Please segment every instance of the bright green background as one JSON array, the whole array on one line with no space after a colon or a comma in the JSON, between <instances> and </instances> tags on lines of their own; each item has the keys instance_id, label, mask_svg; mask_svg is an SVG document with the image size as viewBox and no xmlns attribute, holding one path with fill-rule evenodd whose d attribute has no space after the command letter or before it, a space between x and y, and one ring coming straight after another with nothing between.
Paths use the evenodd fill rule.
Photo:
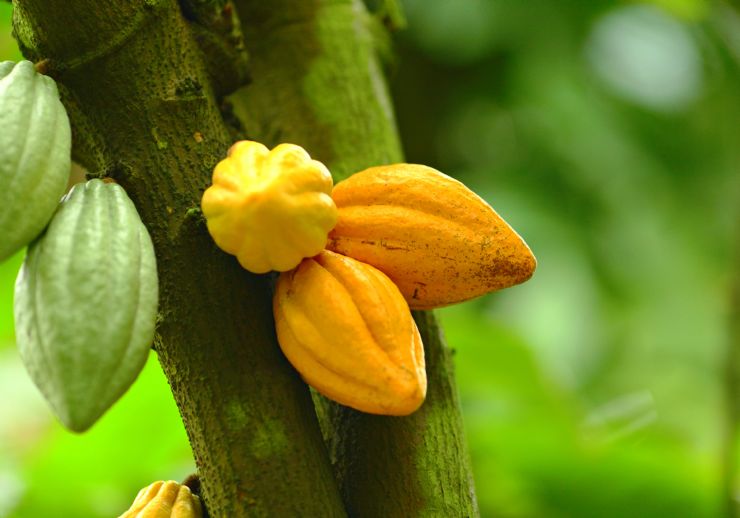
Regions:
<instances>
[{"instance_id":1,"label":"bright green background","mask_svg":"<svg viewBox=\"0 0 740 518\"><path fill-rule=\"evenodd\" d=\"M528 284L439 312L455 354L459 384L482 516L513 517L722 517L725 411L724 384L730 290L740 217L740 12L727 3L698 0L662 0L648 3L589 0L405 0L409 28L398 35L397 62L390 65L399 120L409 161L427 163L459 178L487 199L525 238L539 259L538 271ZM124 510L139 488L156 479L183 479L194 467L172 398L154 355L134 387L91 431L79 437L64 431L52 418L20 364L12 340L12 289L21 256L0 265L0 517L112 517ZM0 59L20 59L9 33L10 4L0 3Z\"/></svg>"}]
</instances>

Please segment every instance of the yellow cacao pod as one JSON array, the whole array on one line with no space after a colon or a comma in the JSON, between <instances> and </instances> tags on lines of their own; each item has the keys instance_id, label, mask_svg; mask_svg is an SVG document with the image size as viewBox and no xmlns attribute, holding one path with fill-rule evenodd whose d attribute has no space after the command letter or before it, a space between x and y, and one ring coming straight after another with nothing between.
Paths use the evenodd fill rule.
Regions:
<instances>
[{"instance_id":1,"label":"yellow cacao pod","mask_svg":"<svg viewBox=\"0 0 740 518\"><path fill-rule=\"evenodd\" d=\"M216 166L213 176L213 185L206 190L202 198L202 209L210 233L217 245L226 252L236 256L244 268L255 273L265 273L272 270L287 271L297 266L303 258L318 254L325 247L328 231L336 224L337 212L330 195L333 183L330 173L322 163L312 159L303 148L290 144L280 144L271 151L262 144L250 141L240 141L232 146L227 157Z\"/></svg>"},{"instance_id":2,"label":"yellow cacao pod","mask_svg":"<svg viewBox=\"0 0 740 518\"><path fill-rule=\"evenodd\" d=\"M142 489L129 509L118 518L201 518L203 514L201 504L198 496L192 494L189 488L174 481L158 481Z\"/></svg>"},{"instance_id":3,"label":"yellow cacao pod","mask_svg":"<svg viewBox=\"0 0 740 518\"><path fill-rule=\"evenodd\" d=\"M335 185L332 195L339 211L339 221L330 233L327 248L374 266L386 274L399 288L412 309L428 309L460 302L526 281L534 272L536 260L525 242L486 202L460 182L430 167L410 163L368 168Z\"/></svg>"},{"instance_id":4,"label":"yellow cacao pod","mask_svg":"<svg viewBox=\"0 0 740 518\"><path fill-rule=\"evenodd\" d=\"M418 330L405 301L395 285L379 270L348 257L325 251L315 257L303 260L296 270L281 274L277 284L273 305L278 339L284 354L308 384L330 399L367 413L391 415L407 415L416 410L423 402L426 392L426 378L423 347Z\"/></svg>"}]
</instances>

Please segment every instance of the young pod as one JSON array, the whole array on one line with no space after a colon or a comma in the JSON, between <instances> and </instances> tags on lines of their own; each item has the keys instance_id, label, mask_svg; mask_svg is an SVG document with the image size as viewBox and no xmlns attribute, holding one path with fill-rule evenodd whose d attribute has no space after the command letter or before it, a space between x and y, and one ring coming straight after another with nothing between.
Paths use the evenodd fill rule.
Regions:
<instances>
[{"instance_id":1,"label":"young pod","mask_svg":"<svg viewBox=\"0 0 740 518\"><path fill-rule=\"evenodd\" d=\"M307 152L297 145L281 144L270 151L262 144L250 141L242 141L232 145L227 157L216 166L213 176L213 185L206 190L202 199L202 208L209 232L218 246L227 253L235 255L244 268L254 273L265 273L271 271L287 271L297 266L302 259L318 254L326 244L328 231L336 224L337 212L330 195L333 183L331 175L323 164L310 158Z\"/></svg>"},{"instance_id":2,"label":"young pod","mask_svg":"<svg viewBox=\"0 0 740 518\"><path fill-rule=\"evenodd\" d=\"M419 333L405 301L395 285L379 270L350 258L325 251L315 257L306 259L293 271L281 274L277 284L273 305L278 340L285 355L308 384L330 399L367 413L391 415L407 415L416 410L423 402L426 392L426 378L423 347Z\"/></svg>"},{"instance_id":3,"label":"young pod","mask_svg":"<svg viewBox=\"0 0 740 518\"><path fill-rule=\"evenodd\" d=\"M201 504L199 497L193 494L187 486L181 485L174 481L157 481L139 491L138 495L128 510L118 518L199 518L203 516Z\"/></svg>"},{"instance_id":4,"label":"young pod","mask_svg":"<svg viewBox=\"0 0 740 518\"><path fill-rule=\"evenodd\" d=\"M59 97L55 82L50 78L36 72L32 63L27 61L16 63L6 61L0 63L0 262L25 246L42 232L53 214L66 187L70 172L71 137L69 120Z\"/></svg>"},{"instance_id":5,"label":"young pod","mask_svg":"<svg viewBox=\"0 0 740 518\"><path fill-rule=\"evenodd\" d=\"M426 166L411 164L398 164L368 168L335 185L332 195L339 211L339 221L329 236L328 249L374 266L386 274L400 289L412 309L428 309L460 302L526 281L534 272L536 261L526 243L487 203L460 182Z\"/></svg>"},{"instance_id":6,"label":"young pod","mask_svg":"<svg viewBox=\"0 0 740 518\"><path fill-rule=\"evenodd\" d=\"M154 252L150 238L132 202L119 185L92 180L84 184L77 184L63 200L44 234L31 244L16 282L14 306L17 341L21 357L31 377L64 425L74 431L83 431L92 425L132 384L146 361L153 340L158 298L158 283Z\"/></svg>"}]
</instances>

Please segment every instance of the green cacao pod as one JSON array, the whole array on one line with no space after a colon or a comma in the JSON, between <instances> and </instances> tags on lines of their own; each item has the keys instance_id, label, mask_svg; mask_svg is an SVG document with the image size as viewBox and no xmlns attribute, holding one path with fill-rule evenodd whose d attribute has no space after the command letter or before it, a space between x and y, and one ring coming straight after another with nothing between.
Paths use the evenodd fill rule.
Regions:
<instances>
[{"instance_id":1,"label":"green cacao pod","mask_svg":"<svg viewBox=\"0 0 740 518\"><path fill-rule=\"evenodd\" d=\"M47 229L29 248L16 282L14 307L17 341L21 357L33 380L63 424L71 430L81 432L90 427L131 385L144 365L153 340L158 298L158 282L154 252L150 237L132 202L119 185L92 180L84 184L78 184L64 198Z\"/></svg>"},{"instance_id":2,"label":"green cacao pod","mask_svg":"<svg viewBox=\"0 0 740 518\"><path fill-rule=\"evenodd\" d=\"M55 82L50 78L36 72L32 63L25 61L16 64L7 60L0 63L0 209L0 262L25 246L37 236L48 223L64 192L69 178L71 138L69 121L65 109L60 101Z\"/></svg>"}]
</instances>

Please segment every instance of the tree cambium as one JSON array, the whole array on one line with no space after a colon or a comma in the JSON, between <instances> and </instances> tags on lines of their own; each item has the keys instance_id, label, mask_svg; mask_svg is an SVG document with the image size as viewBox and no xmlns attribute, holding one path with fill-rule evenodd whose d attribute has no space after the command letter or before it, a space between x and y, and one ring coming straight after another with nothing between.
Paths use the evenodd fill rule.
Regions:
<instances>
[{"instance_id":1,"label":"tree cambium","mask_svg":"<svg viewBox=\"0 0 740 518\"><path fill-rule=\"evenodd\" d=\"M49 221L65 190L70 172L70 160L71 138L69 120L62 104L54 80L36 72L32 63L28 61L17 63L6 61L0 63L0 233L0 262L25 246L40 234Z\"/></svg>"}]
</instances>

